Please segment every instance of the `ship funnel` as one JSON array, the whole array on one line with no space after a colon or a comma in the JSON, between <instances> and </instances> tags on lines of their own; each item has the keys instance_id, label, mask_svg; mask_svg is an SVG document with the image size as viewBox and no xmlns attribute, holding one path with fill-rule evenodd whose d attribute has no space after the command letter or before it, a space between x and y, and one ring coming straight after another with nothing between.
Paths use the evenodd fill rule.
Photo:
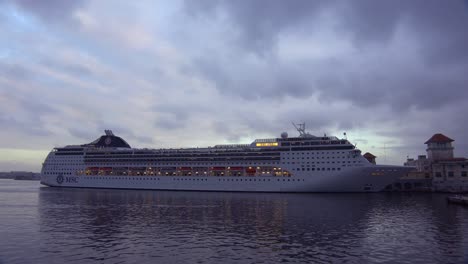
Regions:
<instances>
[{"instance_id":1,"label":"ship funnel","mask_svg":"<svg viewBox=\"0 0 468 264\"><path fill-rule=\"evenodd\" d=\"M112 131L113 130L105 130L105 134L108 136L114 136L114 135Z\"/></svg>"}]
</instances>

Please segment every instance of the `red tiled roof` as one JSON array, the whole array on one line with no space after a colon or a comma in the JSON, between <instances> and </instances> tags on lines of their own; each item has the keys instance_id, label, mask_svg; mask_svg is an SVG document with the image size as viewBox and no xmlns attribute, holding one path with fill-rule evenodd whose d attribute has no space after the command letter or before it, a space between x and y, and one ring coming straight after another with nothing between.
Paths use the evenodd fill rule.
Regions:
<instances>
[{"instance_id":1,"label":"red tiled roof","mask_svg":"<svg viewBox=\"0 0 468 264\"><path fill-rule=\"evenodd\" d=\"M453 142L454 140L449 138L446 136L440 133L436 133L438 134L435 134L428 140L423 144L434 143L442 143Z\"/></svg>"},{"instance_id":2,"label":"red tiled roof","mask_svg":"<svg viewBox=\"0 0 468 264\"><path fill-rule=\"evenodd\" d=\"M366 152L363 156L363 157L368 158L375 158L377 157L372 154L368 152Z\"/></svg>"}]
</instances>

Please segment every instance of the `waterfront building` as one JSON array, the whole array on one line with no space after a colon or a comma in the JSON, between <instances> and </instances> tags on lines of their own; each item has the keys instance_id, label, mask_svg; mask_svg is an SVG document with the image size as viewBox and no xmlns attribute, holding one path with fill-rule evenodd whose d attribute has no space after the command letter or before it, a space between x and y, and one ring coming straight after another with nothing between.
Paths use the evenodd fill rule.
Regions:
<instances>
[{"instance_id":1,"label":"waterfront building","mask_svg":"<svg viewBox=\"0 0 468 264\"><path fill-rule=\"evenodd\" d=\"M426 150L427 154L427 159L425 155L419 155L417 160L408 158L404 165L415 167L415 171L410 172L401 179L418 179L422 182L426 179L430 179L430 186L432 190L444 192L468 192L468 159L462 157L460 158L454 157L454 148L452 144L454 140L438 132L425 142L427 146Z\"/></svg>"},{"instance_id":2,"label":"waterfront building","mask_svg":"<svg viewBox=\"0 0 468 264\"><path fill-rule=\"evenodd\" d=\"M468 167L468 160L465 158L454 158L454 147L451 145L454 140L442 134L436 134L424 143L427 144L427 150L428 157L431 162L431 169L433 189L437 191L463 192L468 191L468 179L467 175Z\"/></svg>"},{"instance_id":3,"label":"waterfront building","mask_svg":"<svg viewBox=\"0 0 468 264\"><path fill-rule=\"evenodd\" d=\"M418 172L427 172L427 176L429 179L429 175L430 176L428 172L430 171L431 162L427 157L426 155L418 155L418 157L417 159L409 158L407 160L404 164L406 166L410 166L415 167L416 170L411 173Z\"/></svg>"},{"instance_id":4,"label":"waterfront building","mask_svg":"<svg viewBox=\"0 0 468 264\"><path fill-rule=\"evenodd\" d=\"M427 147L426 151L429 159L434 161L436 160L449 159L453 159L454 157L454 152L453 154L454 147L451 145L454 140L440 133L436 133L438 134L435 134L428 140L424 143L428 146Z\"/></svg>"},{"instance_id":5,"label":"waterfront building","mask_svg":"<svg viewBox=\"0 0 468 264\"><path fill-rule=\"evenodd\" d=\"M40 174L32 172L24 171L13 171L9 172L0 172L0 179L6 179L33 180L39 180L40 178Z\"/></svg>"},{"instance_id":6,"label":"waterfront building","mask_svg":"<svg viewBox=\"0 0 468 264\"><path fill-rule=\"evenodd\" d=\"M431 165L430 160L426 158L426 155L419 155L417 159L407 158L407 160L404 164L404 166L409 166L414 168L414 170L410 171L405 175L396 181L388 190L405 191L432 191L432 179L430 171L430 167Z\"/></svg>"},{"instance_id":7,"label":"waterfront building","mask_svg":"<svg viewBox=\"0 0 468 264\"><path fill-rule=\"evenodd\" d=\"M468 159L464 158L454 158L450 159L436 160L432 165L432 171L433 187L435 191L463 192L468 192Z\"/></svg>"}]
</instances>

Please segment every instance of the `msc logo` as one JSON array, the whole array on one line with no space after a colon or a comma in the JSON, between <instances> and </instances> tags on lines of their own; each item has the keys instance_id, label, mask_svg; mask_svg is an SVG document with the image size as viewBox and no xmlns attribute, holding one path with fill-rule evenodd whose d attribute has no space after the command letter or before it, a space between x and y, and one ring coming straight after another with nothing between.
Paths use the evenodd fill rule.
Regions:
<instances>
[{"instance_id":1,"label":"msc logo","mask_svg":"<svg viewBox=\"0 0 468 264\"><path fill-rule=\"evenodd\" d=\"M62 184L64 180L64 177L62 175L58 175L56 179L56 180L58 184Z\"/></svg>"}]
</instances>

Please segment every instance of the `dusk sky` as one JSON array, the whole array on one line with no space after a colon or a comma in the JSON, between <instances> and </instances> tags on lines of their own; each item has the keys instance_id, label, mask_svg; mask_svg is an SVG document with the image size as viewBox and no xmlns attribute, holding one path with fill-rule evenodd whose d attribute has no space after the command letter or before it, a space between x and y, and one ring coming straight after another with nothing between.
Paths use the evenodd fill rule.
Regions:
<instances>
[{"instance_id":1,"label":"dusk sky","mask_svg":"<svg viewBox=\"0 0 468 264\"><path fill-rule=\"evenodd\" d=\"M248 0L126 1L0 0L0 171L21 170L39 171L46 156L53 147L91 142L102 134L104 129L111 129L134 147L155 148L205 146L227 143L249 143L258 138L272 138L287 130L290 136L298 135L291 123L305 122L311 134L343 137L343 133L364 152L376 154L378 164L403 164L408 154L411 158L426 152L424 142L435 133L442 133L455 140L455 156L468 156L468 0L398 0L386 1L364 0L353 1L327 0Z\"/></svg>"}]
</instances>

